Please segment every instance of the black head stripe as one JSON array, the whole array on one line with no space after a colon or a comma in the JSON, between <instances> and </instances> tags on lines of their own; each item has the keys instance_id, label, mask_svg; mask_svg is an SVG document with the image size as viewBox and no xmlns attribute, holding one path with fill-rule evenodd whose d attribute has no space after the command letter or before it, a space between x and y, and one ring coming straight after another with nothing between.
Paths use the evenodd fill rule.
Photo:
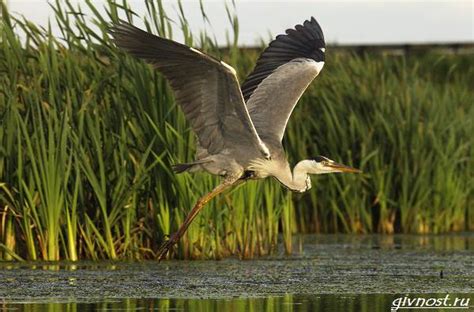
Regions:
<instances>
[{"instance_id":1,"label":"black head stripe","mask_svg":"<svg viewBox=\"0 0 474 312\"><path fill-rule=\"evenodd\" d=\"M329 161L326 157L318 155L319 156L317 156L314 158L313 158L316 162Z\"/></svg>"}]
</instances>

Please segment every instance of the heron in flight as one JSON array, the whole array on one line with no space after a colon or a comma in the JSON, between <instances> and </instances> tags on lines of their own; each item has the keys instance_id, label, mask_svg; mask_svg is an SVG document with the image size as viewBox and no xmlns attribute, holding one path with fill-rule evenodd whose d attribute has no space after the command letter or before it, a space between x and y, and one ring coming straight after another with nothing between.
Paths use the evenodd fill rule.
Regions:
<instances>
[{"instance_id":1,"label":"heron in flight","mask_svg":"<svg viewBox=\"0 0 474 312\"><path fill-rule=\"evenodd\" d=\"M319 174L349 172L361 172L356 169L340 164L326 157L320 156L298 162L291 171L282 144L282 140L288 120L299 99L307 87L322 70L325 58L325 43L322 29L314 17L291 29L286 30L286 34L278 35L261 54L252 72L240 87L234 68L224 62L205 54L194 48L151 34L123 21L113 25L110 31L116 45L132 55L148 62L166 77L175 95L175 99L183 111L197 137L196 161L175 165L174 169L177 173L203 171L223 177L222 182L210 192L199 199L178 230L161 247L158 253L158 259L163 259L174 244L178 242L196 216L211 199L226 190L249 179L275 178L288 189L295 192L305 192L311 188L310 174Z\"/></svg>"}]
</instances>

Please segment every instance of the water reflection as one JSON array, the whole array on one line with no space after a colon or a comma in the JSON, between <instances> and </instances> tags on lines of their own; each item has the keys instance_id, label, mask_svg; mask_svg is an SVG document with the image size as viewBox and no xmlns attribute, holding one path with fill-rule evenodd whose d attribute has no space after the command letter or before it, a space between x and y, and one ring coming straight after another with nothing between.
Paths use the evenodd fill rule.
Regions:
<instances>
[{"instance_id":1,"label":"water reflection","mask_svg":"<svg viewBox=\"0 0 474 312\"><path fill-rule=\"evenodd\" d=\"M268 312L293 311L389 311L393 295L369 295L347 296L323 295L308 296L288 295L281 297L234 299L137 299L113 300L94 303L78 303L74 302L66 303L6 303L0 306L6 310L17 311L119 311L233 311L264 311Z\"/></svg>"},{"instance_id":2,"label":"water reflection","mask_svg":"<svg viewBox=\"0 0 474 312\"><path fill-rule=\"evenodd\" d=\"M364 248L383 249L387 250L392 249L403 249L430 250L440 252L449 251L474 250L474 235L471 233L456 233L452 234L437 235L433 234L427 235L382 235L378 234L370 235L342 235L338 234L330 235L309 235L299 236L295 235L296 245L314 246L320 248L330 246L344 246L348 248Z\"/></svg>"},{"instance_id":3,"label":"water reflection","mask_svg":"<svg viewBox=\"0 0 474 312\"><path fill-rule=\"evenodd\" d=\"M401 296L394 294L341 295L323 295L305 296L288 294L288 295L278 297L256 298L210 299L128 299L106 300L99 302L28 303L6 303L0 304L0 311L25 311L29 312L50 311L141 311L201 311L205 312L222 311L249 312L256 311L276 312L309 311L342 311L349 312L390 311L394 299ZM444 297L445 294L418 295L426 298L433 297ZM457 294L456 296L473 299L471 294ZM434 308L429 311L443 311L443 309Z\"/></svg>"}]
</instances>

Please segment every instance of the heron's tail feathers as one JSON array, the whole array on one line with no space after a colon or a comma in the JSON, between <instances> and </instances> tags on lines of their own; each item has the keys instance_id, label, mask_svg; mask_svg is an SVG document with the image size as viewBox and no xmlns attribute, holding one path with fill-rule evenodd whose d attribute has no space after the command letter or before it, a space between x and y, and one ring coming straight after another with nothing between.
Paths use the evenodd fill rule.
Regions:
<instances>
[{"instance_id":1,"label":"heron's tail feathers","mask_svg":"<svg viewBox=\"0 0 474 312\"><path fill-rule=\"evenodd\" d=\"M183 163L181 164L176 164L172 165L172 168L175 173L180 173L184 172L188 170L194 166L194 164L190 163Z\"/></svg>"},{"instance_id":2,"label":"heron's tail feathers","mask_svg":"<svg viewBox=\"0 0 474 312\"><path fill-rule=\"evenodd\" d=\"M204 163L211 162L208 160L198 160L193 162L187 163L183 163L171 165L174 172L179 174L180 173L187 171L196 171L191 169L198 169L199 171L199 165Z\"/></svg>"}]
</instances>

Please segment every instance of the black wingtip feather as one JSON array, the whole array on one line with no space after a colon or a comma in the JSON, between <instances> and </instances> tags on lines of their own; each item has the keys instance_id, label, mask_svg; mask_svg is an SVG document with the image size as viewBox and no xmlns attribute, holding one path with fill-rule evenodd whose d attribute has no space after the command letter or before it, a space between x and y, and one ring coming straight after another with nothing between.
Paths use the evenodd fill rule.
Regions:
<instances>
[{"instance_id":1,"label":"black wingtip feather","mask_svg":"<svg viewBox=\"0 0 474 312\"><path fill-rule=\"evenodd\" d=\"M298 24L292 29L287 29L285 33L277 36L261 54L253 71L246 79L241 88L245 101L247 101L261 82L278 67L296 58L304 57L313 59L317 62L324 61L324 51L320 49L325 48L325 42L323 32L319 24L315 18L311 17L310 19L305 21L302 25ZM268 75L262 75L262 72L268 72Z\"/></svg>"}]
</instances>

